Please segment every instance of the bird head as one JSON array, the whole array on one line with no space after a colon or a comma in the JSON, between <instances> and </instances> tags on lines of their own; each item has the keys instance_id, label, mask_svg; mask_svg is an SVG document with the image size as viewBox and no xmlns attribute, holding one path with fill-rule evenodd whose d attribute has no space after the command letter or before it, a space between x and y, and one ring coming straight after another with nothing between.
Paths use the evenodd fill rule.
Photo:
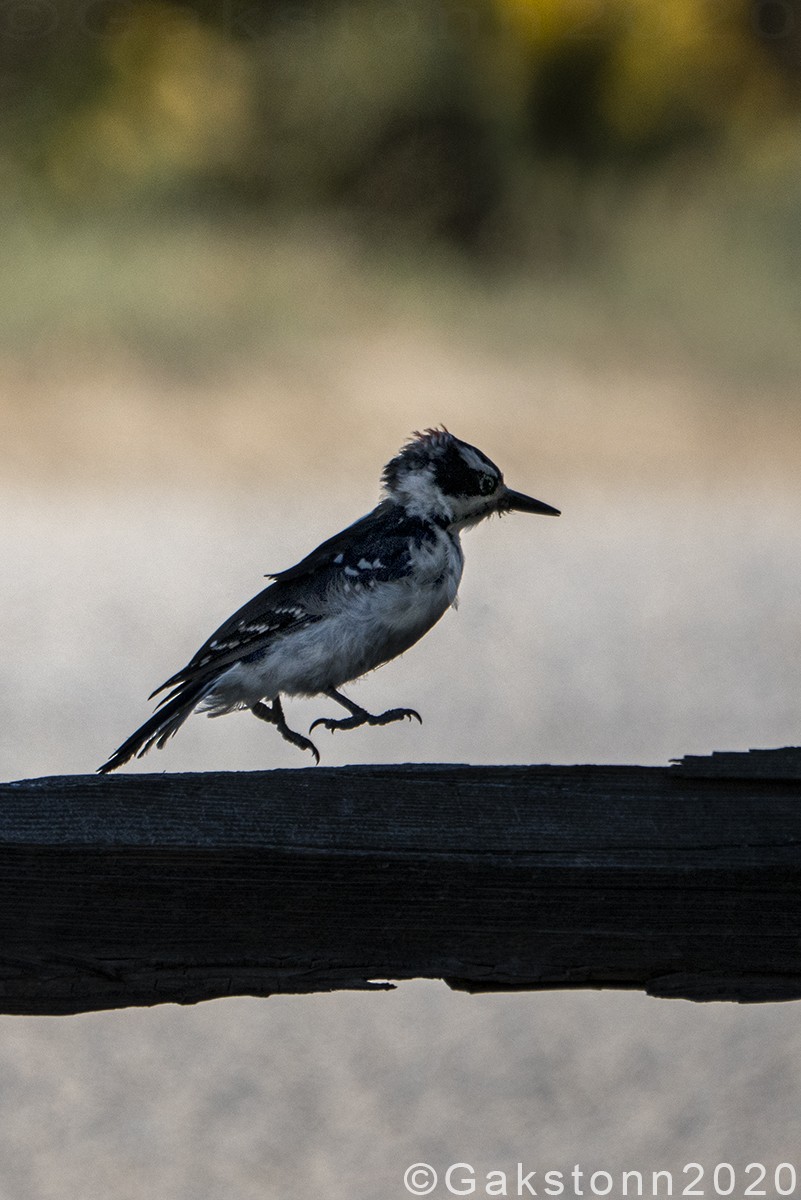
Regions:
<instances>
[{"instance_id":1,"label":"bird head","mask_svg":"<svg viewBox=\"0 0 801 1200\"><path fill-rule=\"evenodd\" d=\"M412 515L446 522L454 529L466 528L491 515L515 511L559 516L559 510L507 487L500 469L478 449L454 436L443 427L416 433L385 467L382 476L383 489L387 498L403 506Z\"/></svg>"}]
</instances>

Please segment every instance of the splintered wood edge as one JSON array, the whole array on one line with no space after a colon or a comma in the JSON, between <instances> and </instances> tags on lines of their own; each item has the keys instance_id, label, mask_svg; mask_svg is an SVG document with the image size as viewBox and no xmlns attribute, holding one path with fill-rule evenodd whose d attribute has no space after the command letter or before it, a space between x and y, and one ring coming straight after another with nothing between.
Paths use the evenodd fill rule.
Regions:
<instances>
[{"instance_id":1,"label":"splintered wood edge","mask_svg":"<svg viewBox=\"0 0 801 1200\"><path fill-rule=\"evenodd\" d=\"M780 780L801 781L801 747L785 747L776 749L753 749L741 752L716 751L707 756L687 755L671 761L670 773L687 778L705 778L727 780L743 779L748 781L761 780Z\"/></svg>"}]
</instances>

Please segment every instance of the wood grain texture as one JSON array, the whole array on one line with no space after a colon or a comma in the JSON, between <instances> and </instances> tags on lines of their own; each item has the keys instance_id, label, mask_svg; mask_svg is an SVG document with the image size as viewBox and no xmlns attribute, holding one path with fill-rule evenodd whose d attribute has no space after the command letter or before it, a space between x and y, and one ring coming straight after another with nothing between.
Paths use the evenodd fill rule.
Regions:
<instances>
[{"instance_id":1,"label":"wood grain texture","mask_svg":"<svg viewBox=\"0 0 801 1200\"><path fill-rule=\"evenodd\" d=\"M435 978L469 991L583 987L638 988L657 996L753 1001L801 999L801 785L777 750L775 778L763 751L758 771L735 773L729 760L722 775L672 767L470 767L447 764L303 769L250 773L54 777L0 785L0 1013L63 1013L165 1002L189 1003L218 996L386 987L391 979Z\"/></svg>"}]
</instances>

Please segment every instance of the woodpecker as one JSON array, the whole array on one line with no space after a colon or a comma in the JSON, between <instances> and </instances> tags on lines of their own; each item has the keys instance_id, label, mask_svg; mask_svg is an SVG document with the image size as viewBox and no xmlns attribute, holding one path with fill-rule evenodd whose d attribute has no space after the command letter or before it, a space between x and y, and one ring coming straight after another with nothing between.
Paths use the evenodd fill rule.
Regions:
<instances>
[{"instance_id":1,"label":"woodpecker","mask_svg":"<svg viewBox=\"0 0 801 1200\"><path fill-rule=\"evenodd\" d=\"M393 708L377 715L366 712L338 689L401 654L419 640L455 602L464 564L459 533L489 516L513 511L558 516L559 510L507 487L499 468L479 450L441 427L414 434L382 471L383 497L371 512L326 541L289 569L267 576L274 581L224 622L184 667L153 692L150 699L170 688L152 716L97 770L107 774L155 746L161 749L196 708L216 717L242 708L274 726L286 741L320 759L315 743L286 725L281 695L309 697L322 695L343 706L350 715L339 719L320 717L311 724L333 731L421 718L414 709Z\"/></svg>"}]
</instances>

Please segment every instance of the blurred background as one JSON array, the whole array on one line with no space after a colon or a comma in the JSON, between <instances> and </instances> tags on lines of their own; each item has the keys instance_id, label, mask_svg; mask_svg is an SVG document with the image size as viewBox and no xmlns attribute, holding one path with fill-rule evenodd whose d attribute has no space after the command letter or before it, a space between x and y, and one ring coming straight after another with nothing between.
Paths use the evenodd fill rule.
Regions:
<instances>
[{"instance_id":1,"label":"blurred background","mask_svg":"<svg viewBox=\"0 0 801 1200\"><path fill-rule=\"evenodd\" d=\"M468 533L461 602L418 648L353 689L365 706L413 705L425 722L319 738L323 761L666 762L671 756L799 742L801 241L801 0L228 0L221 5L128 0L6 0L0 11L0 618L5 628L0 712L3 779L93 770L150 712L146 698L262 580L374 505L380 468L412 430L442 422L497 460L511 484L563 509L558 522L518 517ZM296 1196L401 1196L408 1163L464 1160L484 1168L680 1169L686 1161L775 1164L795 1154L801 1042L795 1006L707 1007L615 994L464 997L433 984L406 984L392 995L247 1000L50 1020L0 1018L0 1193L19 1200ZM266 769L307 763L260 722L236 714L218 722L193 717L173 743L132 770ZM291 701L290 723L302 730L329 706Z\"/></svg>"}]
</instances>

